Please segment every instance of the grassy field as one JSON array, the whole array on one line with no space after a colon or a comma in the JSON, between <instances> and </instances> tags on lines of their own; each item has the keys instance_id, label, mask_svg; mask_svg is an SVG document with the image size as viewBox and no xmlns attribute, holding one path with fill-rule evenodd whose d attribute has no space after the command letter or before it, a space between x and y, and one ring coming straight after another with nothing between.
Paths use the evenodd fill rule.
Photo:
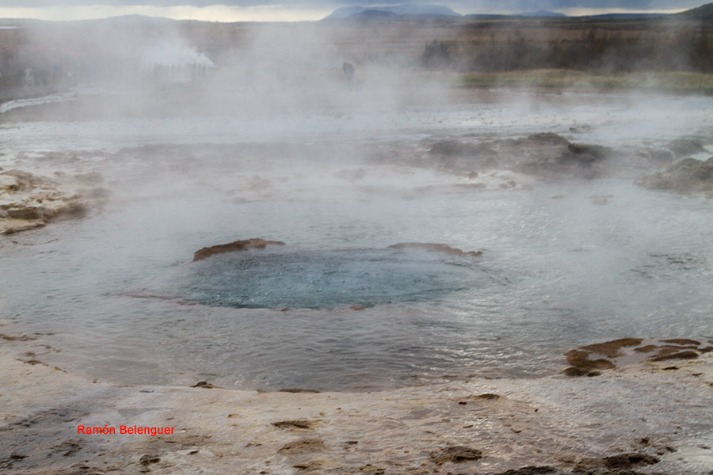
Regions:
<instances>
[{"instance_id":1,"label":"grassy field","mask_svg":"<svg viewBox=\"0 0 713 475\"><path fill-rule=\"evenodd\" d=\"M461 87L491 88L495 87L530 88L609 91L614 90L633 90L664 91L676 93L691 93L713 95L713 74L691 72L671 71L622 73L593 73L562 69L552 70L527 70L500 72L468 72L462 74Z\"/></svg>"}]
</instances>

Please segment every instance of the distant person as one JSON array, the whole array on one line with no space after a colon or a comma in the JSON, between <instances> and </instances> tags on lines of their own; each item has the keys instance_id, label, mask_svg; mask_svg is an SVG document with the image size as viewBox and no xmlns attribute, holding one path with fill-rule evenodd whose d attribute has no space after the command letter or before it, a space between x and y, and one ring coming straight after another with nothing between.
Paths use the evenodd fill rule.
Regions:
<instances>
[{"instance_id":1,"label":"distant person","mask_svg":"<svg viewBox=\"0 0 713 475\"><path fill-rule=\"evenodd\" d=\"M348 62L344 62L342 67L344 76L349 87L351 88L353 84L353 78L355 70L354 65Z\"/></svg>"},{"instance_id":2,"label":"distant person","mask_svg":"<svg viewBox=\"0 0 713 475\"><path fill-rule=\"evenodd\" d=\"M30 68L26 68L28 69L25 69L24 79L24 83L25 87L34 87L36 86L36 82L33 70Z\"/></svg>"}]
</instances>

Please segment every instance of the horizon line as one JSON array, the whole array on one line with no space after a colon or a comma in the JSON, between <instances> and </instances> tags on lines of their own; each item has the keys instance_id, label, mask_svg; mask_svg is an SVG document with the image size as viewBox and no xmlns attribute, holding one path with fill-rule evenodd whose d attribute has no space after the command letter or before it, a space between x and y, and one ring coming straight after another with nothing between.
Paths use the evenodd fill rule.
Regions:
<instances>
[{"instance_id":1,"label":"horizon line","mask_svg":"<svg viewBox=\"0 0 713 475\"><path fill-rule=\"evenodd\" d=\"M0 21L24 21L31 20L59 22L102 20L132 16L179 21L192 21L222 23L282 23L317 22L325 19L336 10L320 8L285 8L273 5L246 7L219 5L204 7L185 6L171 7L161 7L133 5L129 6L87 6L23 7L0 7ZM658 14L662 15L679 13L691 9L685 8L650 10L616 8L602 9L566 9L545 10L572 18L611 14ZM467 13L465 14L455 11L462 18L468 15L505 15L516 16L537 11L500 11Z\"/></svg>"}]
</instances>

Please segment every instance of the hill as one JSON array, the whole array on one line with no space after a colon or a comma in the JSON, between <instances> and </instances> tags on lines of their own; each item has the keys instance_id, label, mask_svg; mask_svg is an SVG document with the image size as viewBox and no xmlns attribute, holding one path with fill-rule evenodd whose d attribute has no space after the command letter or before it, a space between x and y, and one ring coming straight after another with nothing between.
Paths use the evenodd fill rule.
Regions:
<instances>
[{"instance_id":1,"label":"hill","mask_svg":"<svg viewBox=\"0 0 713 475\"><path fill-rule=\"evenodd\" d=\"M385 18L389 19L408 18L459 18L463 16L448 7L438 5L426 4L415 4L411 5L401 5L381 7L363 7L359 6L339 8L323 20L365 19L380 19Z\"/></svg>"},{"instance_id":2,"label":"hill","mask_svg":"<svg viewBox=\"0 0 713 475\"><path fill-rule=\"evenodd\" d=\"M602 20L604 21L611 20L644 21L668 16L667 14L647 13L611 13L609 14L603 14L586 16L577 18L592 20Z\"/></svg>"},{"instance_id":3,"label":"hill","mask_svg":"<svg viewBox=\"0 0 713 475\"><path fill-rule=\"evenodd\" d=\"M535 11L518 14L516 16L522 17L541 18L563 18L567 17L567 15L560 13L547 10L539 10Z\"/></svg>"},{"instance_id":4,"label":"hill","mask_svg":"<svg viewBox=\"0 0 713 475\"><path fill-rule=\"evenodd\" d=\"M703 21L713 21L713 2L693 9L688 10L678 14L677 16L692 20Z\"/></svg>"}]
</instances>

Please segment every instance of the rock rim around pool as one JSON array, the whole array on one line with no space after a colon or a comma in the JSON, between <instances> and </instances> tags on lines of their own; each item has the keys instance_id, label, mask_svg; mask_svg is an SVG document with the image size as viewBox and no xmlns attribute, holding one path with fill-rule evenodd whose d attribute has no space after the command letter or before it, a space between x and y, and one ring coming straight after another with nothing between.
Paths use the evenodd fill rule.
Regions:
<instances>
[{"instance_id":1,"label":"rock rim around pool","mask_svg":"<svg viewBox=\"0 0 713 475\"><path fill-rule=\"evenodd\" d=\"M230 243L220 244L202 248L194 253L193 262L209 258L217 254L248 251L254 249L264 249L269 246L285 246L285 242L274 240L268 240L261 238L252 238L244 240L238 240ZM419 250L442 253L454 256L468 256L477 257L482 256L483 251L467 251L442 243L402 242L388 246L387 249L402 250Z\"/></svg>"},{"instance_id":2,"label":"rock rim around pool","mask_svg":"<svg viewBox=\"0 0 713 475\"><path fill-rule=\"evenodd\" d=\"M193 262L205 259L217 254L235 252L240 252L255 249L265 249L267 246L272 245L282 246L286 244L281 241L271 240L267 240L260 238L252 238L244 240L240 240L224 244L220 244L202 248L194 253Z\"/></svg>"},{"instance_id":3,"label":"rock rim around pool","mask_svg":"<svg viewBox=\"0 0 713 475\"><path fill-rule=\"evenodd\" d=\"M458 248L454 248L449 245L441 243L431 243L409 242L403 242L388 246L388 249L405 250L409 250L413 249L418 250L422 250L432 252L438 252L450 255L459 256L470 256L477 257L482 256L483 251L464 251Z\"/></svg>"}]
</instances>

